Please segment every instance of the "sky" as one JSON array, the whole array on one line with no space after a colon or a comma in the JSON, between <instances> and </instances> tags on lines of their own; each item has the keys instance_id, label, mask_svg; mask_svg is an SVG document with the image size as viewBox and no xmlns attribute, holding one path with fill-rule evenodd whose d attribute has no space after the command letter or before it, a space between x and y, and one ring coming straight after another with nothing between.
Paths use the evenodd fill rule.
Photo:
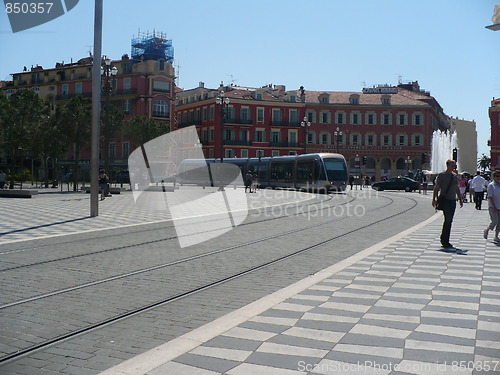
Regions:
<instances>
[{"instance_id":1,"label":"sky","mask_svg":"<svg viewBox=\"0 0 500 375\"><path fill-rule=\"evenodd\" d=\"M301 86L310 91L360 91L364 88L380 84L396 85L400 82L416 81L438 101L447 115L477 122L478 156L489 153L490 124L488 111L492 98L500 98L500 32L484 28L492 23L494 7L500 0L255 0L251 1L229 0L208 1L204 0L104 0L102 53L113 59L120 59L123 54L131 54L131 40L140 33L159 31L173 41L177 84L184 89L196 88L201 81L209 88L217 88L220 83L254 87L270 84L285 85L287 90L297 89ZM80 0L74 8L58 18L28 30L13 33L5 9L0 9L0 80L10 80L12 74L37 65L52 69L57 62L75 62L93 52L94 0Z\"/></svg>"}]
</instances>

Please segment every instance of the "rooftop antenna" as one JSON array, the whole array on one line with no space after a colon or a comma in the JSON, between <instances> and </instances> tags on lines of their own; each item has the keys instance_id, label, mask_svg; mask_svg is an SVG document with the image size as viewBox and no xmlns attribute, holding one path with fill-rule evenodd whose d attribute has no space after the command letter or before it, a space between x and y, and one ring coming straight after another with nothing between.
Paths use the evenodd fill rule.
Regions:
<instances>
[{"instance_id":1,"label":"rooftop antenna","mask_svg":"<svg viewBox=\"0 0 500 375\"><path fill-rule=\"evenodd\" d=\"M92 56L93 45L87 45L84 47L88 47L89 51L88 49L89 56Z\"/></svg>"},{"instance_id":2,"label":"rooftop antenna","mask_svg":"<svg viewBox=\"0 0 500 375\"><path fill-rule=\"evenodd\" d=\"M402 77L403 79L403 75L402 74L398 74L398 84L402 84L403 82Z\"/></svg>"},{"instance_id":3,"label":"rooftop antenna","mask_svg":"<svg viewBox=\"0 0 500 375\"><path fill-rule=\"evenodd\" d=\"M234 82L238 81L239 80L235 80L232 74L228 74L225 76L229 76L231 77L230 84L232 86Z\"/></svg>"},{"instance_id":4,"label":"rooftop antenna","mask_svg":"<svg viewBox=\"0 0 500 375\"><path fill-rule=\"evenodd\" d=\"M182 67L176 60L175 71L175 81L176 79L175 85L179 87L180 68Z\"/></svg>"}]
</instances>

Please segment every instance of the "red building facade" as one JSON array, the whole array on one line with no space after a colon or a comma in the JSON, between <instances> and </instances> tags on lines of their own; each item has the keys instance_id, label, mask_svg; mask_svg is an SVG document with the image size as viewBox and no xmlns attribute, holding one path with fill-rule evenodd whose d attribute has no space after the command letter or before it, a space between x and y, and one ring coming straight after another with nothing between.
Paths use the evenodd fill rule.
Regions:
<instances>
[{"instance_id":1,"label":"red building facade","mask_svg":"<svg viewBox=\"0 0 500 375\"><path fill-rule=\"evenodd\" d=\"M492 99L491 105L489 109L489 114L491 129L491 170L500 169L500 98Z\"/></svg>"},{"instance_id":2,"label":"red building facade","mask_svg":"<svg viewBox=\"0 0 500 375\"><path fill-rule=\"evenodd\" d=\"M327 92L307 91L302 88L296 91L286 91L284 86L268 86L260 88L247 88L235 86L221 86L217 89L207 89L201 82L198 88L178 92L175 110L176 129L196 125L206 158L220 158L221 141L223 137L223 157L251 157L323 152L339 152L345 156L353 174L361 173L377 178L408 174L409 170L427 169L430 158L432 131L447 130L448 123L442 109L436 100L427 92L420 90L418 82L391 87L386 85L357 92ZM216 99L223 92L225 104L217 104ZM422 154L427 155L427 162L422 166ZM357 161L366 162L360 171Z\"/></svg>"}]
</instances>

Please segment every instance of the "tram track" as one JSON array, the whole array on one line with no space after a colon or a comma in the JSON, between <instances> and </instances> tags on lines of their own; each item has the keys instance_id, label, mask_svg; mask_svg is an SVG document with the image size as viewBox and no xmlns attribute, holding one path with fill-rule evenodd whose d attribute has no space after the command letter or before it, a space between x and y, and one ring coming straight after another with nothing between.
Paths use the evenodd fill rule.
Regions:
<instances>
[{"instance_id":1,"label":"tram track","mask_svg":"<svg viewBox=\"0 0 500 375\"><path fill-rule=\"evenodd\" d=\"M404 197L412 202L412 205L404 210L387 216L380 219L315 243L279 257L259 264L246 269L218 279L201 286L168 297L164 299L129 310L125 312L62 335L57 336L0 358L0 364L7 363L63 341L70 339L102 327L112 324L121 320L150 310L167 304L180 299L220 285L227 282L249 274L320 247L347 236L382 222L407 213L417 206L417 200L409 197ZM287 235L293 231L287 231L275 235L225 248L172 262L127 274L119 275L111 278L90 283L59 291L55 291L44 296L37 296L36 299L45 298L79 288L83 288L120 278L125 278L133 274L146 272L184 262L205 257L234 249L243 247L260 242ZM314 224L302 230L308 230L312 228L328 224L339 219L337 218L323 222ZM29 302L35 299L28 299L1 306L0 308L6 308L23 303ZM383 197L388 200L388 203L375 209L371 212L383 209L393 204L394 200L388 197ZM297 232L296 228L293 232Z\"/></svg>"},{"instance_id":2,"label":"tram track","mask_svg":"<svg viewBox=\"0 0 500 375\"><path fill-rule=\"evenodd\" d=\"M145 246L166 241L172 241L177 239L176 235L165 237L153 240L134 243L129 245L121 246L69 256L61 258L52 259L18 266L0 269L0 272L10 271L23 268L56 262L66 260L70 260L88 256L96 255L141 246ZM292 213L264 219L246 222L239 225L241 227L258 224L288 217L293 217L302 214L297 212L298 213ZM156 231L159 229L156 228L152 229L139 230L127 233L127 235L132 236L139 233L143 235L144 233ZM262 207L249 210L249 214L253 211L268 210L272 209L272 207ZM118 236L117 234L109 234L111 235L101 236L100 239L109 239ZM165 230L174 229L174 225L170 224L161 229ZM31 248L29 250L39 249L53 245L44 245ZM330 201L333 199L332 195L328 195L329 199L318 201L322 204L326 201ZM354 196L350 201L339 204L341 205L351 203L357 199ZM72 244L72 241L66 241L59 243L59 245ZM307 203L306 207L310 206L315 207L319 203ZM18 250L10 252L2 252L0 255L7 255L11 253L18 252ZM326 210L334 206L326 206L321 209ZM284 203L281 205L286 205L290 203ZM207 216L207 223L209 220ZM202 225L204 222L200 222Z\"/></svg>"}]
</instances>

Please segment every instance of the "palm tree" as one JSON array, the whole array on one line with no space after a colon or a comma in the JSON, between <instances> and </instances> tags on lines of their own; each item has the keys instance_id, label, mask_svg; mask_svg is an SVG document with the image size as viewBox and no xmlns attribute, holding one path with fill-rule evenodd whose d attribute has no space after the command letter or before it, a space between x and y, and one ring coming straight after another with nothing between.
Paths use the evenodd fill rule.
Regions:
<instances>
[{"instance_id":1,"label":"palm tree","mask_svg":"<svg viewBox=\"0 0 500 375\"><path fill-rule=\"evenodd\" d=\"M478 168L484 173L486 169L489 169L491 164L491 158L485 155L486 154L481 154L483 155L478 159L477 164Z\"/></svg>"}]
</instances>

